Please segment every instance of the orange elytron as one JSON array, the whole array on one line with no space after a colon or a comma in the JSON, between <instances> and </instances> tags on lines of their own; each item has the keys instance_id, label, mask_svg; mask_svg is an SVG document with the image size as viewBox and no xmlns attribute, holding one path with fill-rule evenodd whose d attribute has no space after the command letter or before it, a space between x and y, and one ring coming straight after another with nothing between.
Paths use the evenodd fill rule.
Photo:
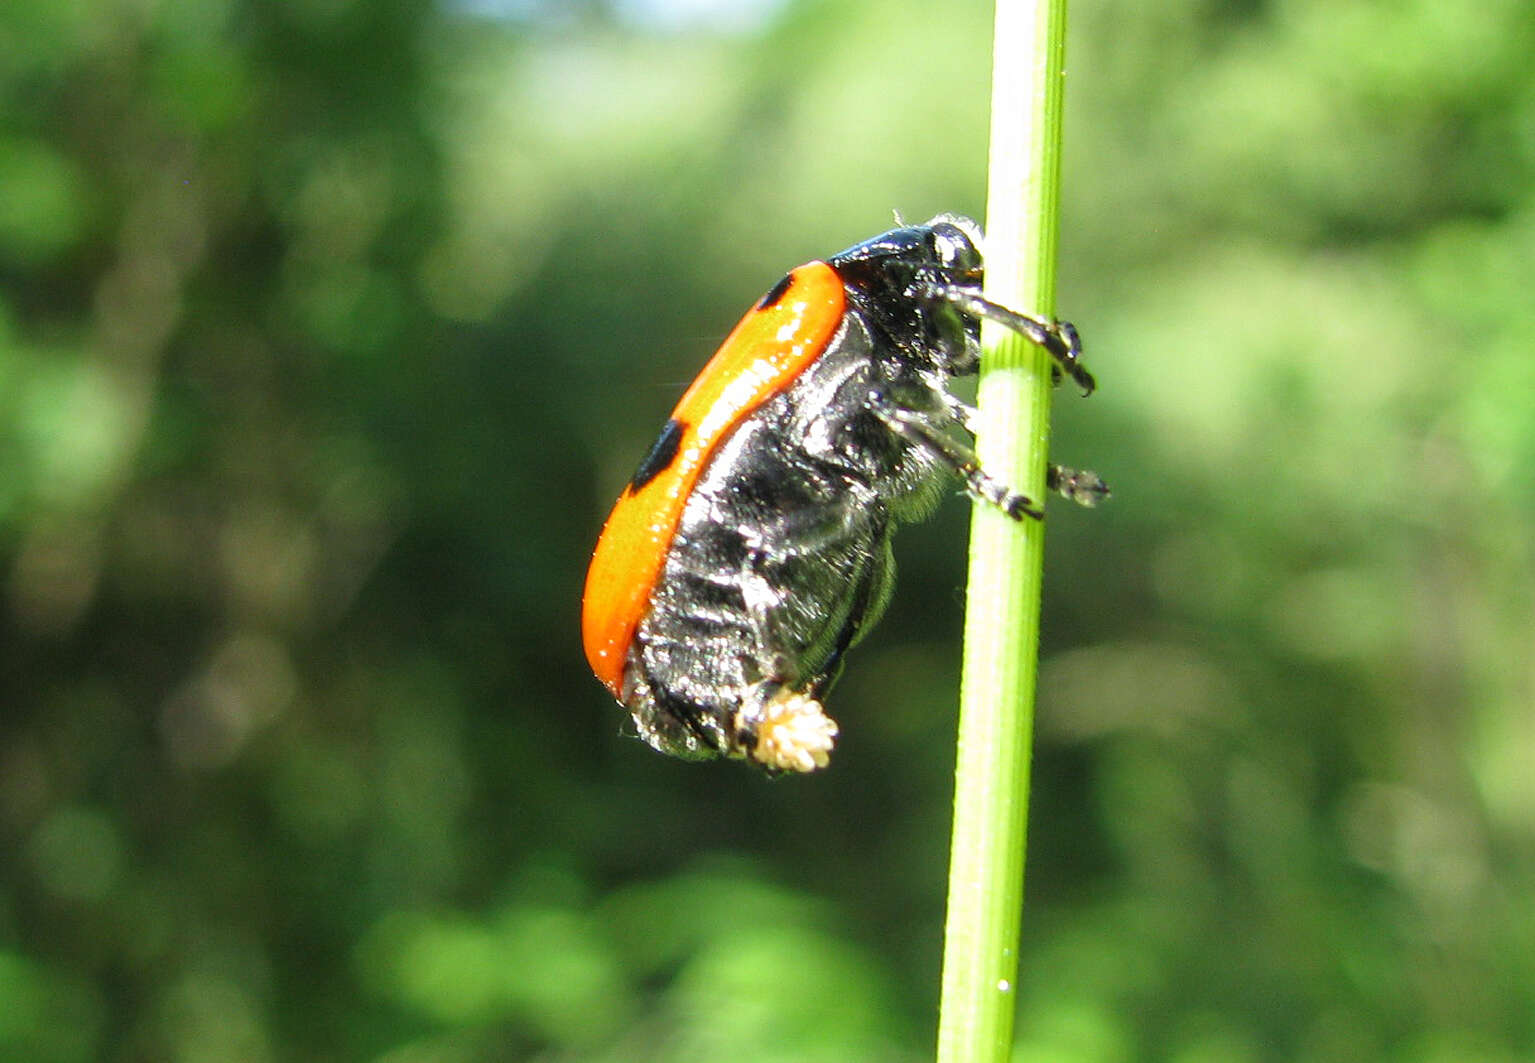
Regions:
<instances>
[{"instance_id":1,"label":"orange elytron","mask_svg":"<svg viewBox=\"0 0 1535 1063\"><path fill-rule=\"evenodd\" d=\"M586 655L595 675L620 699L625 661L636 629L647 608L692 488L712 455L732 430L769 398L785 389L824 351L841 323L845 302L843 281L827 263L813 262L793 270L740 321L682 397L658 439L617 502L604 527L588 573L583 600L583 638Z\"/></svg>"}]
</instances>

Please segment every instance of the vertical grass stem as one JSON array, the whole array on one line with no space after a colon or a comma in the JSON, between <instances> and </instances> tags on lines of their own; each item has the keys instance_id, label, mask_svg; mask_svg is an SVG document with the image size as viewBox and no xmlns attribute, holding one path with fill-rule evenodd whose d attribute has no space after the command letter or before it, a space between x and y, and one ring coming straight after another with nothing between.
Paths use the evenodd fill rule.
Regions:
<instances>
[{"instance_id":1,"label":"vertical grass stem","mask_svg":"<svg viewBox=\"0 0 1535 1063\"><path fill-rule=\"evenodd\" d=\"M977 506L973 517L956 772L956 789L937 1059L942 1063L1000 1063L1011 1053L1017 982L1043 553L1043 523L1012 521L990 507ZM1060 161L1065 0L996 0L986 254L986 292L995 302L1047 316L1053 313ZM1045 352L987 323L979 402L981 414L977 446L984 468L1038 500L1044 500L1051 380Z\"/></svg>"}]
</instances>

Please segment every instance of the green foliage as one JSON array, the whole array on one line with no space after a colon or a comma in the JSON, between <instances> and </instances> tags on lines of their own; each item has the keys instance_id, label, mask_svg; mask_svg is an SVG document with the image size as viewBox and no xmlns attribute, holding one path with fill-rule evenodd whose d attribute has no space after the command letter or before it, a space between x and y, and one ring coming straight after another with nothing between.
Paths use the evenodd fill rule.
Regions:
<instances>
[{"instance_id":1,"label":"green foliage","mask_svg":"<svg viewBox=\"0 0 1535 1063\"><path fill-rule=\"evenodd\" d=\"M602 5L520 5L503 21L426 0L102 4L12 0L0 6L0 1057L21 1060L902 1060L930 1055L947 835L964 505L903 536L897 601L835 694L846 740L830 773L786 782L658 758L631 739L581 660L575 629L583 563L605 509L686 380L749 301L786 268L908 217L981 208L989 18L982 5L792 2L749 33L639 26ZM1116 496L1097 513L1052 509L1018 1041L1019 1060L1511 1060L1535 1054L1535 783L1531 783L1535 374L1532 11L1529 3L1076 3L1071 8L1059 311L1081 325L1100 393L1055 402L1057 457L1102 471Z\"/></svg>"}]
</instances>

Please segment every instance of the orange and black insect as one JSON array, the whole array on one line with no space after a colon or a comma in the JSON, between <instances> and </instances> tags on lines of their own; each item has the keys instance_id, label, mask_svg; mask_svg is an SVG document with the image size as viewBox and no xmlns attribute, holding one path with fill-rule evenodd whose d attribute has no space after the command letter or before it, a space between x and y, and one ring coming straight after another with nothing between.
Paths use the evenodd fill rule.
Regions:
<instances>
[{"instance_id":1,"label":"orange and black insect","mask_svg":"<svg viewBox=\"0 0 1535 1063\"><path fill-rule=\"evenodd\" d=\"M1009 310L983 298L979 229L968 219L943 214L925 224L898 228L785 274L746 314L683 396L610 514L592 558L583 599L583 645L594 673L632 714L640 737L658 750L689 758L724 756L751 760L770 771L809 771L825 765L838 731L820 703L840 671L845 653L880 618L893 587L890 536L898 524L925 517L954 473L975 497L1018 519L1042 517L1039 503L990 478L955 430L973 431L974 411L947 392L947 379L977 371L979 320L994 319L1042 346L1085 393L1094 389L1073 326ZM1092 505L1108 493L1094 474L1051 467L1049 486L1075 501Z\"/></svg>"}]
</instances>

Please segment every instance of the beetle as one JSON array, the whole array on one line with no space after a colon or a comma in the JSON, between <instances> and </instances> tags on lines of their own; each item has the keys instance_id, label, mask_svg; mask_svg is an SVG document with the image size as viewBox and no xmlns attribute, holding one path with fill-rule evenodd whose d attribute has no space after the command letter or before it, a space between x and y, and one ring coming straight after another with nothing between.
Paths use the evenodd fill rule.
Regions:
<instances>
[{"instance_id":1,"label":"beetle","mask_svg":"<svg viewBox=\"0 0 1535 1063\"><path fill-rule=\"evenodd\" d=\"M904 225L788 272L748 311L684 394L615 504L596 545L583 594L583 644L593 672L632 715L639 736L657 750L693 760L720 756L749 760L771 773L811 771L826 764L839 730L820 702L841 671L845 654L883 614L894 583L891 537L897 525L926 517L956 474L974 497L1016 519L1043 517L1039 503L988 475L956 429L973 436L977 412L947 391L947 380L978 371L980 320L989 319L1016 331L1049 353L1056 379L1067 375L1088 395L1095 387L1073 325L1008 309L984 298L980 228L967 218L944 213L921 225ZM1096 474L1051 466L1046 483L1067 498L1091 506L1109 494Z\"/></svg>"}]
</instances>

